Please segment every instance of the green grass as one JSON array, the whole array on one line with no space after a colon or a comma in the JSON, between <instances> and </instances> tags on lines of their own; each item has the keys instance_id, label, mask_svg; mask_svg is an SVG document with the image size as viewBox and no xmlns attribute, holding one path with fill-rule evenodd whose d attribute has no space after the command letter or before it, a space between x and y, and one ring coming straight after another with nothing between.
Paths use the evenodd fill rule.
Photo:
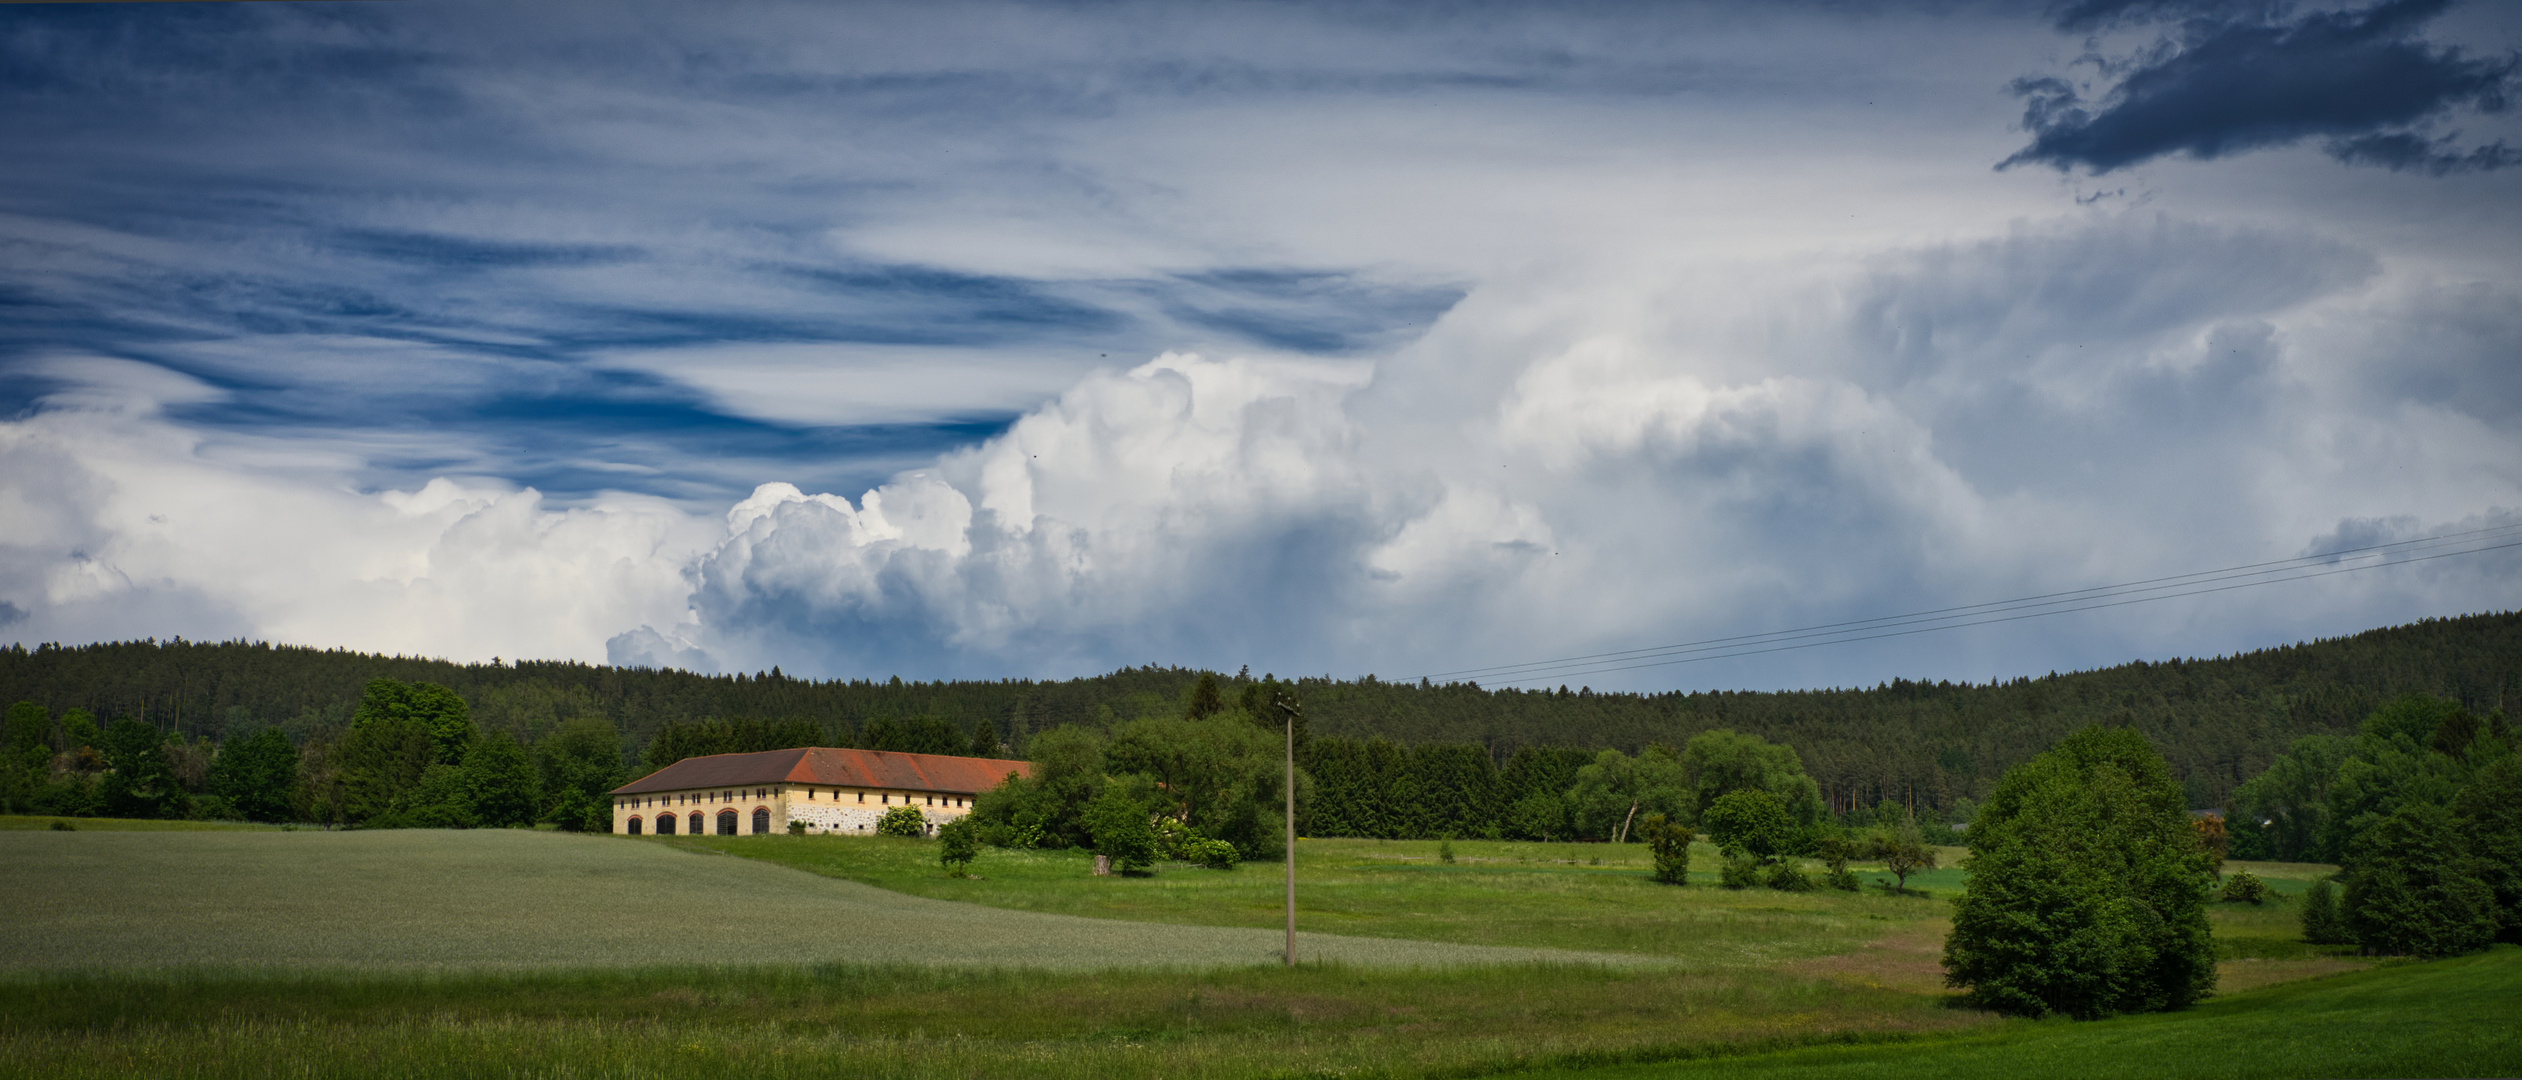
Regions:
<instances>
[{"instance_id":1,"label":"green grass","mask_svg":"<svg viewBox=\"0 0 2522 1080\"><path fill-rule=\"evenodd\" d=\"M1809 1080L1965 1080L2024 1077L2203 1078L2382 1077L2482 1077L2522 1075L2522 1024L2516 1024L2516 1002L2522 1002L2522 949L2505 945L2485 954L2424 964L2410 963L2218 999L2191 1010L2090 1022L2013 1022L1982 1033L1903 1045L1815 1048L1719 1060L1613 1069L1544 1072L1545 1076L1582 1076L1588 1080L1672 1080L1711 1075Z\"/></svg>"},{"instance_id":2,"label":"green grass","mask_svg":"<svg viewBox=\"0 0 2522 1080\"><path fill-rule=\"evenodd\" d=\"M94 1077L179 1073L187 1077L340 1076L727 1076L1216 1078L1300 1075L1476 1075L1602 1057L1671 1057L1725 1047L1964 1030L1992 1022L1915 995L1755 974L1536 965L1405 972L1308 965L1177 972L1067 973L910 968L642 971L439 977L50 977L0 981L0 1076Z\"/></svg>"},{"instance_id":3,"label":"green grass","mask_svg":"<svg viewBox=\"0 0 2522 1080\"><path fill-rule=\"evenodd\" d=\"M0 831L0 1076L1089 1076L1094 1077L1441 1076L1719 1059L1731 1070L1862 1070L1898 1060L1905 1076L2099 1072L2131 1075L2196 1054L2243 1055L2263 1075L2359 1075L2405 1059L2410 1074L2513 1069L2511 1036L2477 1034L2481 1013L2513 999L2522 951L2248 990L2369 965L2293 942L2301 888L2325 868L2249 867L2281 892L2268 906L2212 905L2228 992L2190 1013L2079 1025L2011 1022L1950 1006L1935 967L1959 852L1903 895L1716 889L1710 852L1687 889L1652 884L1641 846L1457 842L1449 864L1431 843L1313 840L1300 844L1301 967L1278 969L1279 864L1223 872L1169 865L1150 877L1094 878L1080 852L985 852L970 879L946 876L929 841L845 837L623 838L532 832L54 831Z\"/></svg>"},{"instance_id":4,"label":"green grass","mask_svg":"<svg viewBox=\"0 0 2522 1080\"><path fill-rule=\"evenodd\" d=\"M1281 956L1282 938L1267 930L1203 926L1153 926L940 902L737 859L618 838L515 830L328 832L324 831L64 832L0 831L0 971L242 968L464 971L671 965L940 964L1076 969L1165 965L1194 967L1270 961ZM1417 966L1586 959L1569 953L1385 939L1308 936L1299 942L1304 955L1354 964Z\"/></svg>"},{"instance_id":5,"label":"green grass","mask_svg":"<svg viewBox=\"0 0 2522 1080\"><path fill-rule=\"evenodd\" d=\"M1943 918L1961 877L1950 869L1911 877L1912 895L1822 890L1800 894L1715 888L1716 854L1700 845L1689 888L1653 883L1644 846L1455 841L1456 862L1441 862L1436 842L1311 839L1299 843L1299 928L1334 934L1493 946L1539 947L1667 958L1696 967L1758 967L1845 952L1905 927ZM644 844L732 854L924 897L1017 910L1171 924L1266 928L1283 926L1283 864L1255 862L1227 872L1169 863L1147 878L1093 877L1083 851L986 851L973 867L974 878L953 878L937 864L935 842L876 837L655 837Z\"/></svg>"}]
</instances>

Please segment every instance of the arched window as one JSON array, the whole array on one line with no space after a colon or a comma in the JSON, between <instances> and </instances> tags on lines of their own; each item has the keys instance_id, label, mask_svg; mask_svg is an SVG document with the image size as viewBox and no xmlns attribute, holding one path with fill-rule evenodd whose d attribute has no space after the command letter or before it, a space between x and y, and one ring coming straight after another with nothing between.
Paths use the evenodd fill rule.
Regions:
<instances>
[{"instance_id":1,"label":"arched window","mask_svg":"<svg viewBox=\"0 0 2522 1080\"><path fill-rule=\"evenodd\" d=\"M720 811L717 817L717 835L724 836L738 836L739 815L733 809L725 809Z\"/></svg>"},{"instance_id":2,"label":"arched window","mask_svg":"<svg viewBox=\"0 0 2522 1080\"><path fill-rule=\"evenodd\" d=\"M771 816L769 810L765 807L757 807L753 812L752 830L754 834L759 835L768 834L771 830Z\"/></svg>"},{"instance_id":3,"label":"arched window","mask_svg":"<svg viewBox=\"0 0 2522 1080\"><path fill-rule=\"evenodd\" d=\"M660 815L656 820L657 834L663 836L674 835L676 831L676 817L670 813L665 815Z\"/></svg>"},{"instance_id":4,"label":"arched window","mask_svg":"<svg viewBox=\"0 0 2522 1080\"><path fill-rule=\"evenodd\" d=\"M704 816L702 812L696 810L689 813L689 832L694 835L702 835L704 830Z\"/></svg>"},{"instance_id":5,"label":"arched window","mask_svg":"<svg viewBox=\"0 0 2522 1080\"><path fill-rule=\"evenodd\" d=\"M642 819L637 816L632 816L627 821L626 830L628 835L642 835Z\"/></svg>"}]
</instances>

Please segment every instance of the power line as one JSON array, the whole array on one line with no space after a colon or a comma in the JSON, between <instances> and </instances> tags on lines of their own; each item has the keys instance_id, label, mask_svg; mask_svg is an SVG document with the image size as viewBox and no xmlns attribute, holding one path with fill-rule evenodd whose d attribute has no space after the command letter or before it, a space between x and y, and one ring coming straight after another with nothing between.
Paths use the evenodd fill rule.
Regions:
<instances>
[{"instance_id":1,"label":"power line","mask_svg":"<svg viewBox=\"0 0 2522 1080\"><path fill-rule=\"evenodd\" d=\"M1490 677L1495 685L1515 685L1612 672L1842 644L2220 592L2285 581L2296 581L2522 546L2522 522L2192 573L1888 616L1545 660L1433 673L1419 678ZM2351 557L2376 560L2322 571L2317 567Z\"/></svg>"}]
</instances>

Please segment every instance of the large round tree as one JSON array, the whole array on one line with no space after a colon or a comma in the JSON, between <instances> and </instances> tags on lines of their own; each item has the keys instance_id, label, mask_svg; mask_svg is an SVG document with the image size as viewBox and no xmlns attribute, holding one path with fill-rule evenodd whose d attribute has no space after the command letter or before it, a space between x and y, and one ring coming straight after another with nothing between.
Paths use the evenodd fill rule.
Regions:
<instances>
[{"instance_id":1,"label":"large round tree","mask_svg":"<svg viewBox=\"0 0 2522 1080\"><path fill-rule=\"evenodd\" d=\"M1957 903L1943 959L1949 985L1966 989L1973 1004L2018 1015L2062 1014L2083 1018L2183 1007L2196 1001L2215 985L2214 952L2203 903L2214 876L2189 820L2183 793L2159 754L2133 730L2095 727L2082 730L2004 776L1971 827L1967 887Z\"/></svg>"}]
</instances>

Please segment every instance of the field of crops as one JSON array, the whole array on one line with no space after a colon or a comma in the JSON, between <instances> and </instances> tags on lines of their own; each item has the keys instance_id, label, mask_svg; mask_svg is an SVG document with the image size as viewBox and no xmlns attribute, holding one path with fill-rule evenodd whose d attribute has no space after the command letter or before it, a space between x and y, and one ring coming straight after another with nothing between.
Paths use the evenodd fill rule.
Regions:
<instances>
[{"instance_id":1,"label":"field of crops","mask_svg":"<svg viewBox=\"0 0 2522 1080\"><path fill-rule=\"evenodd\" d=\"M1125 923L936 901L742 859L620 838L524 831L83 831L0 831L0 911L0 971L120 970L211 967L361 970L497 970L707 964L944 964L1069 969L1247 964L1277 959L1283 939L1265 930ZM1347 964L1424 966L1588 959L1551 951L1310 935L1300 945L1305 955Z\"/></svg>"}]
</instances>

